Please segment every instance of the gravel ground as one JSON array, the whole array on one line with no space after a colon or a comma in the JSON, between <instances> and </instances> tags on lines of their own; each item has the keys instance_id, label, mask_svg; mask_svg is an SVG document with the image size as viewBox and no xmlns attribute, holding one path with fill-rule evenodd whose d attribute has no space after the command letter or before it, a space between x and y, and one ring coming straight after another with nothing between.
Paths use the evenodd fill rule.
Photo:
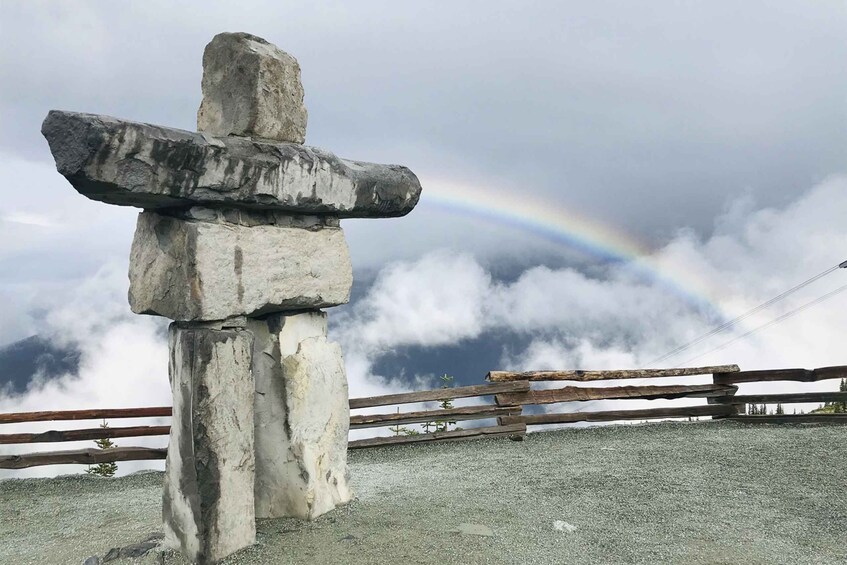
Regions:
<instances>
[{"instance_id":1,"label":"gravel ground","mask_svg":"<svg viewBox=\"0 0 847 565\"><path fill-rule=\"evenodd\" d=\"M350 464L357 501L310 523L291 519L263 520L258 523L258 544L225 560L230 564L453 564L689 564L847 564L847 427L806 425L752 426L728 422L695 422L602 427L530 434L523 442L495 439L433 445L400 446L350 452ZM104 555L109 548L139 542L159 528L161 473L148 472L115 479L76 476L0 481L0 563L80 564L87 555ZM138 562L179 564L178 556L165 551Z\"/></svg>"}]
</instances>

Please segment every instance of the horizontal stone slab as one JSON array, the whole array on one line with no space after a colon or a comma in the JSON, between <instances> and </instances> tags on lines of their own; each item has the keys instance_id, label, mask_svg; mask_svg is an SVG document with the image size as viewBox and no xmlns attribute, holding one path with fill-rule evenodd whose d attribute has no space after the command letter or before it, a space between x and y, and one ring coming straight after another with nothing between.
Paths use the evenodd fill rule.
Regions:
<instances>
[{"instance_id":1,"label":"horizontal stone slab","mask_svg":"<svg viewBox=\"0 0 847 565\"><path fill-rule=\"evenodd\" d=\"M383 165L342 159L325 150L294 144L232 136L219 138L205 134L121 120L105 116L52 110L42 124L42 133L48 142L59 172L82 194L94 200L149 209L202 205L208 207L239 207L280 210L301 214L328 214L340 217L393 217L405 215L417 204L421 190L419 180L408 168L397 165Z\"/></svg>"},{"instance_id":2,"label":"horizontal stone slab","mask_svg":"<svg viewBox=\"0 0 847 565\"><path fill-rule=\"evenodd\" d=\"M149 211L140 213L130 256L130 280L129 303L135 313L158 315L181 321L207 321L334 306L348 302L352 281L352 268L342 228L328 227L310 229L265 225L251 226L181 219Z\"/></svg>"}]
</instances>

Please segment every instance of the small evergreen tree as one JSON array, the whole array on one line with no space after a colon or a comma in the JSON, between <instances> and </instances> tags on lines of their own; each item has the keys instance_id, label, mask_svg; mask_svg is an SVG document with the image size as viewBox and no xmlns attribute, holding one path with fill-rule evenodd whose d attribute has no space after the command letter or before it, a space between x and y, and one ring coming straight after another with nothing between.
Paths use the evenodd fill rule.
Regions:
<instances>
[{"instance_id":1,"label":"small evergreen tree","mask_svg":"<svg viewBox=\"0 0 847 565\"><path fill-rule=\"evenodd\" d=\"M823 405L819 406L819 408L812 410L812 413L847 413L847 402L828 402ZM847 379L842 379L839 386L839 392L847 392Z\"/></svg>"},{"instance_id":2,"label":"small evergreen tree","mask_svg":"<svg viewBox=\"0 0 847 565\"><path fill-rule=\"evenodd\" d=\"M89 465L86 471L86 473L103 477L113 477L117 470L117 464L114 462L109 462L107 463L100 463L93 466ZM102 450L110 449L117 446L108 438L103 438L95 440L95 444ZM104 422L99 426L104 429L108 428L108 425L104 418Z\"/></svg>"},{"instance_id":3,"label":"small evergreen tree","mask_svg":"<svg viewBox=\"0 0 847 565\"><path fill-rule=\"evenodd\" d=\"M421 433L441 432L451 430L450 426L455 426L458 422L449 420L436 420L420 424L422 432L416 430L405 426L396 425L388 428L395 436L406 435L406 436L417 435ZM453 377L445 374L440 377L442 384L441 389L446 389L452 386ZM454 407L452 399L446 399L439 402L440 409L451 409ZM454 431L462 428L454 427ZM400 413L399 407L396 413Z\"/></svg>"},{"instance_id":4,"label":"small evergreen tree","mask_svg":"<svg viewBox=\"0 0 847 565\"><path fill-rule=\"evenodd\" d=\"M408 436L411 435L419 435L419 432L410 428L397 424L397 425L387 428L392 432L393 432L395 436L404 435ZM400 410L398 406L397 411L399 415Z\"/></svg>"},{"instance_id":5,"label":"small evergreen tree","mask_svg":"<svg viewBox=\"0 0 847 565\"><path fill-rule=\"evenodd\" d=\"M766 404L757 405L752 403L749 407L748 414L751 415L767 415L768 413Z\"/></svg>"},{"instance_id":6,"label":"small evergreen tree","mask_svg":"<svg viewBox=\"0 0 847 565\"><path fill-rule=\"evenodd\" d=\"M847 401L833 403L836 407L834 412L839 413L847 413ZM847 377L841 380L839 388L839 392L847 393Z\"/></svg>"},{"instance_id":7,"label":"small evergreen tree","mask_svg":"<svg viewBox=\"0 0 847 565\"><path fill-rule=\"evenodd\" d=\"M449 431L450 426L454 426L453 429L458 430L462 428L455 427L457 422L448 420L434 420L436 421L427 422L421 425L423 429L424 433ZM450 388L454 379L452 376L445 374L440 377L442 384L441 388L444 389ZM450 409L454 408L453 401L452 399L445 399L440 402L439 405L441 409Z\"/></svg>"},{"instance_id":8,"label":"small evergreen tree","mask_svg":"<svg viewBox=\"0 0 847 565\"><path fill-rule=\"evenodd\" d=\"M455 426L457 422L448 420L444 421L440 420L436 422L436 431L447 431L450 426ZM443 383L441 388L446 389L452 387L453 377L445 374L440 377ZM440 402L440 408L445 409L450 409L454 408L453 399L446 399Z\"/></svg>"},{"instance_id":9,"label":"small evergreen tree","mask_svg":"<svg viewBox=\"0 0 847 565\"><path fill-rule=\"evenodd\" d=\"M784 409L781 403L779 403L776 405L775 414L778 415L783 415L784 413Z\"/></svg>"}]
</instances>

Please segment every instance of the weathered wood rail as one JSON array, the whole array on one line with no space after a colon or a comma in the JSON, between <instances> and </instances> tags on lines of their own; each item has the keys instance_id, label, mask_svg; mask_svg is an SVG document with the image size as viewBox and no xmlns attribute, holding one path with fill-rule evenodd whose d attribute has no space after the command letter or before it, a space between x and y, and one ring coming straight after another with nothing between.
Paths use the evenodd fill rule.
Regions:
<instances>
[{"instance_id":1,"label":"weathered wood rail","mask_svg":"<svg viewBox=\"0 0 847 565\"><path fill-rule=\"evenodd\" d=\"M348 442L349 449L391 445L462 440L483 437L508 437L519 440L526 432L527 426L591 422L709 417L730 419L750 423L847 423L847 413L746 415L747 404L778 404L830 402L847 403L847 392L808 392L769 394L737 394L741 383L785 381L806 382L847 378L847 365L814 369L783 369L760 371L741 371L736 364L706 367L662 369L599 371L579 371L489 372L487 384L350 399L350 410L432 402L462 398L480 399L480 404L443 409L386 412L374 414L353 414L350 418L350 429L390 427L397 432L401 426L434 422L496 421L491 425L367 438ZM165 459L166 448L118 447L106 450L84 449L0 456L0 469L21 469L34 466L61 464L94 464L103 462ZM57 430L35 433L0 434L0 444L21 444L169 435L169 425ZM171 407L148 407L144 408L98 409L0 414L0 424L70 420L151 418L171 416ZM526 407L604 400L669 400L706 398L707 404L624 410L534 412ZM565 381L583 382L699 376L712 375L712 383L624 386L563 386L547 389L533 389L530 383L542 381L556 382Z\"/></svg>"},{"instance_id":2,"label":"weathered wood rail","mask_svg":"<svg viewBox=\"0 0 847 565\"><path fill-rule=\"evenodd\" d=\"M165 460L167 453L167 448L125 447L117 447L105 450L92 448L76 450L31 453L29 454L0 456L0 468L7 469L22 469L37 466L65 464L73 464L94 465L100 463L145 460Z\"/></svg>"},{"instance_id":3,"label":"weathered wood rail","mask_svg":"<svg viewBox=\"0 0 847 565\"><path fill-rule=\"evenodd\" d=\"M565 380L582 382L600 380L637 379L663 377L671 377L738 372L740 368L736 365L724 365L719 366L688 368L622 370L587 371L578 370L558 371L540 371L520 372L490 371L486 377L489 382L502 382L526 380L531 381L546 381Z\"/></svg>"},{"instance_id":4,"label":"weathered wood rail","mask_svg":"<svg viewBox=\"0 0 847 565\"><path fill-rule=\"evenodd\" d=\"M29 433L7 434L0 435L0 444L18 444L94 440L104 438L118 438L168 435L170 431L170 426L137 426L135 427L111 428L95 428L71 430L54 430L38 433Z\"/></svg>"},{"instance_id":5,"label":"weathered wood rail","mask_svg":"<svg viewBox=\"0 0 847 565\"><path fill-rule=\"evenodd\" d=\"M99 419L110 419L144 417L170 417L172 413L171 407L147 407L143 408L109 409L99 409L56 411L48 411L21 413L12 413L0 414L0 424L9 423L37 422L44 421Z\"/></svg>"}]
</instances>

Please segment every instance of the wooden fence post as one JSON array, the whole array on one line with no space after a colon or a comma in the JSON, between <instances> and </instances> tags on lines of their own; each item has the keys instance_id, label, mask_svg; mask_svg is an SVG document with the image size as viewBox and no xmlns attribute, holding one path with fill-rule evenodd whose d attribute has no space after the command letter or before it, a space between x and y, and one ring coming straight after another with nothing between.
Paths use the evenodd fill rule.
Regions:
<instances>
[{"instance_id":1,"label":"wooden fence post","mask_svg":"<svg viewBox=\"0 0 847 565\"><path fill-rule=\"evenodd\" d=\"M521 399L526 398L529 394L529 381L524 381L527 385L527 390L523 392L508 394L495 395L495 404L499 407L508 408L512 410L507 416L498 416L497 419L498 426L507 426L515 422L506 423L504 418L512 419L522 417L524 408ZM513 435L508 438L513 441L523 441L526 434L526 427ZM503 401L504 397L508 400Z\"/></svg>"},{"instance_id":2,"label":"wooden fence post","mask_svg":"<svg viewBox=\"0 0 847 565\"><path fill-rule=\"evenodd\" d=\"M719 419L746 414L746 403L734 403L729 400L737 394L737 386L727 390L723 396L710 397L706 399L708 404L728 404L731 410L730 414L718 415L712 416L712 419ZM723 377L726 373L713 373L713 383L716 385L724 385L728 383Z\"/></svg>"}]
</instances>

